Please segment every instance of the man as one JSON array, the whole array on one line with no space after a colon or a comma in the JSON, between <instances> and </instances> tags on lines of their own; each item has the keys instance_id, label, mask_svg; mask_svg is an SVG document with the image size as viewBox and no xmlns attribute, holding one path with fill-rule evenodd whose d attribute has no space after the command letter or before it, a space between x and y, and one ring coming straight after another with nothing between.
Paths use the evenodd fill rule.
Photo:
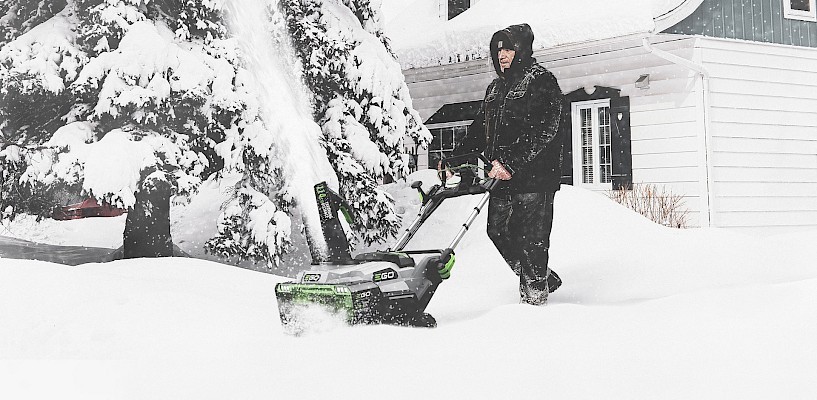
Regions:
<instances>
[{"instance_id":1,"label":"man","mask_svg":"<svg viewBox=\"0 0 817 400\"><path fill-rule=\"evenodd\" d=\"M560 185L562 140L558 132L564 98L554 76L532 57L533 32L528 24L511 26L495 33L490 42L491 57L498 77L488 86L483 104L467 134L454 150L454 155L482 151L493 164L488 176L503 181L491 195L488 213L488 235L511 268L520 278L520 297L523 302L534 305L545 305L549 294L561 284L559 277L548 268L548 253L553 217L554 196Z\"/></svg>"}]
</instances>

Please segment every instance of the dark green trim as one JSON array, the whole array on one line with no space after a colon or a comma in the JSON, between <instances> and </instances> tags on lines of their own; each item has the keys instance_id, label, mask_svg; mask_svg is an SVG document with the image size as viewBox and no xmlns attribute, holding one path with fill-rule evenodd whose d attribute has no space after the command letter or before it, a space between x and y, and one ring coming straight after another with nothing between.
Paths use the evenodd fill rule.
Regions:
<instances>
[{"instance_id":1,"label":"dark green trim","mask_svg":"<svg viewBox=\"0 0 817 400\"><path fill-rule=\"evenodd\" d=\"M785 18L784 13L782 0L704 0L697 10L677 24L663 31L664 33L707 36L712 37L740 39L768 43L773 43L806 47L817 47L817 22L803 21Z\"/></svg>"}]
</instances>

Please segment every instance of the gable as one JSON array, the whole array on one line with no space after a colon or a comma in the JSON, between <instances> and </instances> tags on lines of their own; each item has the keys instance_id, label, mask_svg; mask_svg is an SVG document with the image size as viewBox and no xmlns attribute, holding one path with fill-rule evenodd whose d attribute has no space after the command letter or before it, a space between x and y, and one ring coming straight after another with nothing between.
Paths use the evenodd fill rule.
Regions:
<instances>
[{"instance_id":1,"label":"gable","mask_svg":"<svg viewBox=\"0 0 817 400\"><path fill-rule=\"evenodd\" d=\"M784 3L792 0L704 0L694 12L678 23L662 32L668 33L748 40L752 41L808 47L817 47L817 22L798 19L787 12ZM794 5L801 7L805 4L812 5L801 1Z\"/></svg>"}]
</instances>

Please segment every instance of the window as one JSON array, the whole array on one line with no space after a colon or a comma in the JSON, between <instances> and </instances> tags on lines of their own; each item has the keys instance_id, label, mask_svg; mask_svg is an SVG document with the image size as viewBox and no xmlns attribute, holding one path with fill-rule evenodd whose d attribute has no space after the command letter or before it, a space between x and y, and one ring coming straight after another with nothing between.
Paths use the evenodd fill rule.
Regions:
<instances>
[{"instance_id":1,"label":"window","mask_svg":"<svg viewBox=\"0 0 817 400\"><path fill-rule=\"evenodd\" d=\"M784 14L785 18L799 20L817 22L817 9L815 6L815 0L782 0L783 2Z\"/></svg>"},{"instance_id":2,"label":"window","mask_svg":"<svg viewBox=\"0 0 817 400\"><path fill-rule=\"evenodd\" d=\"M418 168L429 168L436 169L440 159L451 155L457 143L461 141L468 131L468 128L482 105L482 100L444 104L429 118L424 122L434 138L428 148L427 153L418 154Z\"/></svg>"},{"instance_id":3,"label":"window","mask_svg":"<svg viewBox=\"0 0 817 400\"><path fill-rule=\"evenodd\" d=\"M471 1L469 0L447 0L448 4L447 11L448 9L448 18L449 20L457 16L469 8Z\"/></svg>"},{"instance_id":4,"label":"window","mask_svg":"<svg viewBox=\"0 0 817 400\"><path fill-rule=\"evenodd\" d=\"M612 138L612 129L609 99L604 99L572 103L573 131L573 165L578 169L573 177L574 185L591 186L610 185L613 181Z\"/></svg>"},{"instance_id":5,"label":"window","mask_svg":"<svg viewBox=\"0 0 817 400\"><path fill-rule=\"evenodd\" d=\"M442 128L430 129L433 139L429 147L429 168L436 168L439 161L444 157L450 157L456 144L467 134L468 125L458 125Z\"/></svg>"}]
</instances>

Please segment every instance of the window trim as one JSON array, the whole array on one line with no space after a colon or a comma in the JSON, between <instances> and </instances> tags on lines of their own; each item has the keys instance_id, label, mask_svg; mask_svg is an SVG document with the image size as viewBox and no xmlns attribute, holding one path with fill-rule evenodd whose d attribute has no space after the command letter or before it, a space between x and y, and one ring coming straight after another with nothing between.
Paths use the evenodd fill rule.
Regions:
<instances>
[{"instance_id":1,"label":"window trim","mask_svg":"<svg viewBox=\"0 0 817 400\"><path fill-rule=\"evenodd\" d=\"M788 19L806 21L813 22L817 22L817 9L816 5L817 1L813 0L809 0L809 7L810 11L793 10L791 7L791 0L782 0L783 6L783 14L784 18Z\"/></svg>"},{"instance_id":2,"label":"window trim","mask_svg":"<svg viewBox=\"0 0 817 400\"><path fill-rule=\"evenodd\" d=\"M464 127L467 129L471 124L474 120L463 120L461 121L453 121L426 125L426 127L430 132L435 130L459 127ZM430 142L427 148L428 166L429 169L436 168L436 165L431 165L431 157L432 153L439 152L452 151L456 146L456 142L453 142L451 150L447 150L443 149L439 151L431 149L431 144Z\"/></svg>"},{"instance_id":3,"label":"window trim","mask_svg":"<svg viewBox=\"0 0 817 400\"><path fill-rule=\"evenodd\" d=\"M430 131L438 129L441 129L457 127L465 127L467 130L473 122L473 120L462 120L458 121L453 121L426 125L426 128ZM435 165L431 165L431 153L436 151L430 149L430 142L426 150L426 154L428 166L427 169L435 169L438 167ZM478 159L479 168L484 168L483 161ZM454 143L454 148L456 148L456 143Z\"/></svg>"},{"instance_id":4,"label":"window trim","mask_svg":"<svg viewBox=\"0 0 817 400\"><path fill-rule=\"evenodd\" d=\"M589 106L596 110L600 107L606 107L611 108L611 98L598 99L572 102L571 107L572 148L573 182L573 186L587 188L593 190L612 190L613 186L613 182L603 183L583 183L582 143L581 124L581 116L580 109L585 109ZM593 126L593 155L594 181L598 179L601 175L600 170L601 165L600 160L599 144L600 138L598 121L594 118L595 123Z\"/></svg>"}]
</instances>

